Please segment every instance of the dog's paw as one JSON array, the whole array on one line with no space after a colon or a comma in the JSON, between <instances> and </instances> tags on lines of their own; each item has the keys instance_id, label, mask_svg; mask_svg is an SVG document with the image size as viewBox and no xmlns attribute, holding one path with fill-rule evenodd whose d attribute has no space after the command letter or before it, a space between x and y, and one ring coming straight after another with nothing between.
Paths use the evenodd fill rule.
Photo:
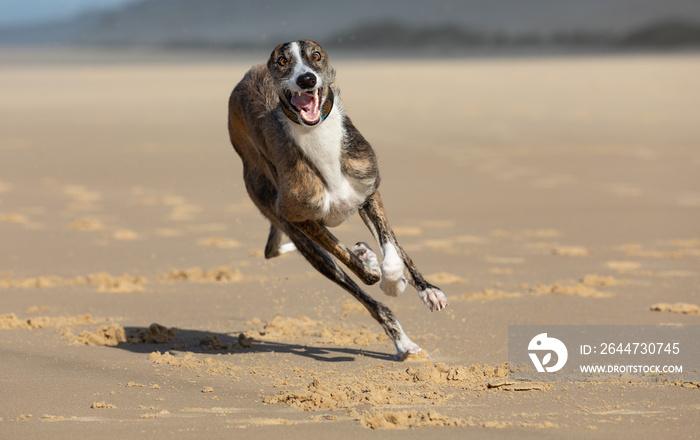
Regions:
<instances>
[{"instance_id":1,"label":"dog's paw","mask_svg":"<svg viewBox=\"0 0 700 440\"><path fill-rule=\"evenodd\" d=\"M428 358L427 353L421 349L418 345L409 340L409 344L403 344L407 346L397 347L397 352L394 358L396 361L417 360L424 360Z\"/></svg>"},{"instance_id":2,"label":"dog's paw","mask_svg":"<svg viewBox=\"0 0 700 440\"><path fill-rule=\"evenodd\" d=\"M381 266L382 279L380 286L384 293L390 296L397 296L404 292L408 282L404 275L404 263L397 253L396 248L389 243L384 245L383 250L384 257Z\"/></svg>"},{"instance_id":3,"label":"dog's paw","mask_svg":"<svg viewBox=\"0 0 700 440\"><path fill-rule=\"evenodd\" d=\"M431 311L437 311L441 310L447 306L448 302L446 296L438 287L430 286L425 289L418 292L419 296L421 299Z\"/></svg>"},{"instance_id":4,"label":"dog's paw","mask_svg":"<svg viewBox=\"0 0 700 440\"><path fill-rule=\"evenodd\" d=\"M355 255L372 271L378 273L381 271L376 254L369 246L366 242L359 242L353 246L352 250Z\"/></svg>"}]
</instances>

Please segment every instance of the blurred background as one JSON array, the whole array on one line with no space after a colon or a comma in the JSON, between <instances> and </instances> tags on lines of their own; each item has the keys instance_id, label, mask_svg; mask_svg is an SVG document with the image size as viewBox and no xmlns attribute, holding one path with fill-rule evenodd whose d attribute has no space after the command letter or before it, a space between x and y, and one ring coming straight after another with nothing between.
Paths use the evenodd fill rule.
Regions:
<instances>
[{"instance_id":1,"label":"blurred background","mask_svg":"<svg viewBox=\"0 0 700 440\"><path fill-rule=\"evenodd\" d=\"M4 0L0 2L0 44L19 46L99 46L121 48L175 48L244 50L259 47L267 48L281 41L310 37L330 48L389 50L416 53L457 54L470 51L587 50L687 49L700 46L700 3L695 0L459 0L439 0L428 2L420 0L357 0L350 2L299 0L292 2L281 0L252 1L244 0Z\"/></svg>"}]
</instances>

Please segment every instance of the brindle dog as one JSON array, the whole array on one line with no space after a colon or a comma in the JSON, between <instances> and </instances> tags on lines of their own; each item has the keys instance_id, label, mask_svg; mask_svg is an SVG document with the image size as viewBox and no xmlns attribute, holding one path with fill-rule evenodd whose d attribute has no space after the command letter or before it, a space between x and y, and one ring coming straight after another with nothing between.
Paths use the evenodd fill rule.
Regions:
<instances>
[{"instance_id":1,"label":"brindle dog","mask_svg":"<svg viewBox=\"0 0 700 440\"><path fill-rule=\"evenodd\" d=\"M370 145L355 127L345 112L326 52L315 41L303 40L277 45L266 64L252 67L234 89L229 100L229 131L231 143L243 161L245 185L251 199L271 224L264 257L271 258L296 249L320 272L350 293L365 306L396 345L398 359L422 350L406 336L391 310L365 293L335 261L340 261L366 284L373 284L381 280L380 288L391 297L402 293L408 283L415 287L420 297L430 310L440 310L447 306L447 299L441 290L426 281L398 242L387 220L378 188L380 180L376 156ZM383 256L382 264L366 243L358 243L349 249L326 228L336 226L357 212L379 243ZM283 233L291 239L291 243L282 244Z\"/></svg>"}]
</instances>

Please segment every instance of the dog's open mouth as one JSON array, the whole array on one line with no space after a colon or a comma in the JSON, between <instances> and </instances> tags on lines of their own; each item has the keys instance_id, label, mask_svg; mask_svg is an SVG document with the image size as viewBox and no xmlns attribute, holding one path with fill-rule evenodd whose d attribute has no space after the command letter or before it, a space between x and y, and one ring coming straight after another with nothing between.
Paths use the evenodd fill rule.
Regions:
<instances>
[{"instance_id":1,"label":"dog's open mouth","mask_svg":"<svg viewBox=\"0 0 700 440\"><path fill-rule=\"evenodd\" d=\"M321 119L320 110L321 93L320 88L311 92L297 92L287 91L285 94L294 111L298 113L302 120L307 125L313 125L318 123Z\"/></svg>"}]
</instances>

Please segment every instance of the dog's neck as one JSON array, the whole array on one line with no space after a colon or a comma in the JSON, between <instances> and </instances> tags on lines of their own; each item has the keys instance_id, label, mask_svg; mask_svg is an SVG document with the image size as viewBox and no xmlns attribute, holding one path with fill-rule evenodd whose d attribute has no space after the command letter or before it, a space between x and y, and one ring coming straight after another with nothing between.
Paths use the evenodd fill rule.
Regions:
<instances>
[{"instance_id":1,"label":"dog's neck","mask_svg":"<svg viewBox=\"0 0 700 440\"><path fill-rule=\"evenodd\" d=\"M295 124L291 120L285 121L286 129L290 141L303 153L303 157L314 166L322 178L327 188L332 189L342 184L342 171L341 166L342 146L345 135L345 129L343 121L343 107L340 99L336 99L332 109L323 123L319 123L313 126L308 126L301 124Z\"/></svg>"},{"instance_id":2,"label":"dog's neck","mask_svg":"<svg viewBox=\"0 0 700 440\"><path fill-rule=\"evenodd\" d=\"M322 108L319 124L327 118L331 111L333 107L334 103L334 94L331 88L329 88L329 93L327 98ZM282 109L286 116L293 122L297 124L302 125L299 117L289 106L284 100L280 98L279 101Z\"/></svg>"}]
</instances>

